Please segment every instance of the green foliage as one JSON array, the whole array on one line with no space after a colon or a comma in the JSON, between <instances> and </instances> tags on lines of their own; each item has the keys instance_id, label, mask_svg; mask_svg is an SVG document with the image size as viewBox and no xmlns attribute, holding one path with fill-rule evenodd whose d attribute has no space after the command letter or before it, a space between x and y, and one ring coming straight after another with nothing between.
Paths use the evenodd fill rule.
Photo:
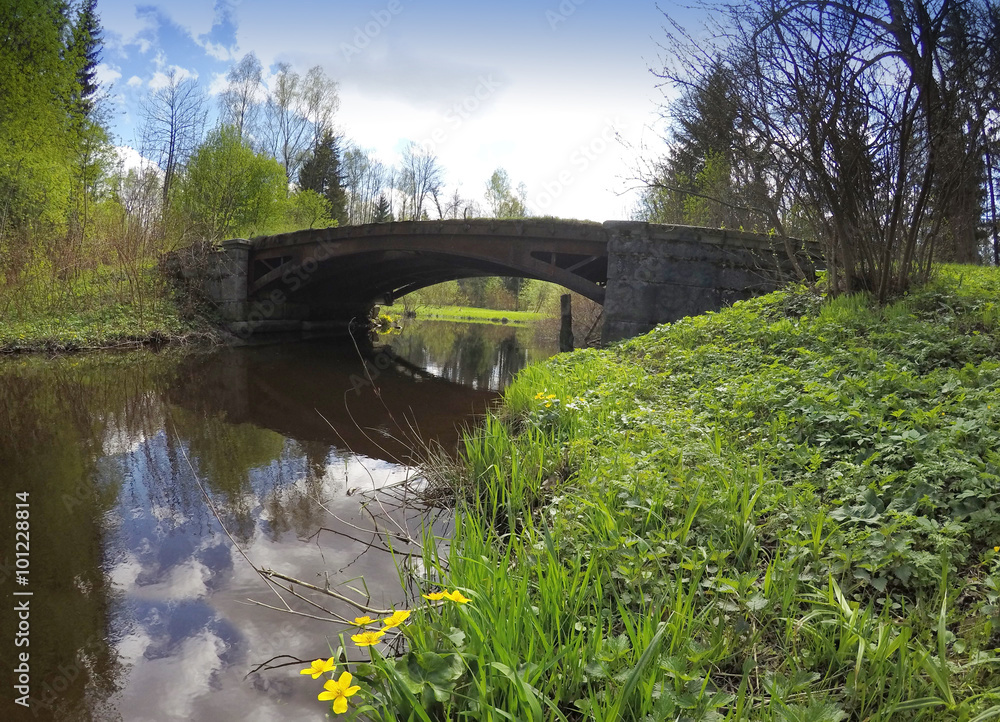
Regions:
<instances>
[{"instance_id":1,"label":"green foliage","mask_svg":"<svg viewBox=\"0 0 1000 722\"><path fill-rule=\"evenodd\" d=\"M528 215L526 207L526 189L523 183L514 189L507 171L502 168L497 168L486 184L485 198L493 218L522 218Z\"/></svg>"},{"instance_id":2,"label":"green foliage","mask_svg":"<svg viewBox=\"0 0 1000 722\"><path fill-rule=\"evenodd\" d=\"M284 169L274 158L255 152L232 126L223 126L211 132L206 140L194 153L181 179L181 207L198 237L217 241L237 237L248 237L265 232L272 226L281 222L287 193L287 187Z\"/></svg>"},{"instance_id":3,"label":"green foliage","mask_svg":"<svg viewBox=\"0 0 1000 722\"><path fill-rule=\"evenodd\" d=\"M340 169L340 153L338 139L328 130L303 163L299 172L298 183L300 188L313 191L326 199L329 206L328 214L342 225L347 219L346 205L347 201Z\"/></svg>"},{"instance_id":4,"label":"green foliage","mask_svg":"<svg viewBox=\"0 0 1000 722\"><path fill-rule=\"evenodd\" d=\"M506 392L504 409L467 437L459 467L436 467L440 479L455 486L459 507L446 563L425 543L428 580L467 590L474 601L445 620L416 616L406 633L413 654L462 655L462 686L440 685L424 712L430 719L757 720L987 720L1000 713L1000 601L1000 456L1000 322L1000 277L994 269L948 268L937 281L881 308L862 295L825 300L808 288L791 289L664 327L612 349L566 354L526 370Z\"/></svg>"},{"instance_id":5,"label":"green foliage","mask_svg":"<svg viewBox=\"0 0 1000 722\"><path fill-rule=\"evenodd\" d=\"M285 221L285 230L295 230L330 227L336 226L337 222L332 216L330 204L326 198L313 190L307 189L298 189L289 196L286 206Z\"/></svg>"}]
</instances>

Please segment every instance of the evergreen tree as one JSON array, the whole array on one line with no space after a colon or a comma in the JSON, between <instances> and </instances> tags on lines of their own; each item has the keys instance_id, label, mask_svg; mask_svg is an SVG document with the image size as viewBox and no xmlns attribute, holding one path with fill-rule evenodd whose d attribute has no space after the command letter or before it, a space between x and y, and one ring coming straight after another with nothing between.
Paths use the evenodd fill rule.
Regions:
<instances>
[{"instance_id":1,"label":"evergreen tree","mask_svg":"<svg viewBox=\"0 0 1000 722\"><path fill-rule=\"evenodd\" d=\"M380 193L373 214L372 222L377 223L389 222L393 221L393 216L389 200L384 193Z\"/></svg>"},{"instance_id":2,"label":"evergreen tree","mask_svg":"<svg viewBox=\"0 0 1000 722\"><path fill-rule=\"evenodd\" d=\"M76 75L77 86L74 90L75 109L90 119L93 114L96 94L99 88L96 75L103 43L99 17L96 11L96 0L84 0L72 30L69 46L69 54L77 66Z\"/></svg>"},{"instance_id":3,"label":"evergreen tree","mask_svg":"<svg viewBox=\"0 0 1000 722\"><path fill-rule=\"evenodd\" d=\"M339 141L330 131L326 131L302 165L298 178L298 184L300 188L312 190L326 198L330 205L332 217L342 224L347 223L347 201L340 169L340 160Z\"/></svg>"}]
</instances>

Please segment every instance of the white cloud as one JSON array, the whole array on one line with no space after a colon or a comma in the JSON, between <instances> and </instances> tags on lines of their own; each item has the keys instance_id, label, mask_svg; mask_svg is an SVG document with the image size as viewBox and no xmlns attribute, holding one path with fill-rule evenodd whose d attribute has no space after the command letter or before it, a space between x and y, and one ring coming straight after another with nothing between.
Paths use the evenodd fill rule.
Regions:
<instances>
[{"instance_id":1,"label":"white cloud","mask_svg":"<svg viewBox=\"0 0 1000 722\"><path fill-rule=\"evenodd\" d=\"M116 146L115 148L118 158L122 165L122 170L126 172L133 169L151 169L159 174L160 170L156 163L144 157L134 148L130 146Z\"/></svg>"},{"instance_id":2,"label":"white cloud","mask_svg":"<svg viewBox=\"0 0 1000 722\"><path fill-rule=\"evenodd\" d=\"M204 38L195 40L206 52L210 56L221 61L227 61L235 59L235 49L228 48L220 43L215 43Z\"/></svg>"},{"instance_id":3,"label":"white cloud","mask_svg":"<svg viewBox=\"0 0 1000 722\"><path fill-rule=\"evenodd\" d=\"M130 87L141 87L143 83L142 79L138 75L134 75L130 77L126 84Z\"/></svg>"},{"instance_id":4,"label":"white cloud","mask_svg":"<svg viewBox=\"0 0 1000 722\"><path fill-rule=\"evenodd\" d=\"M212 78L208 85L207 92L209 96L217 96L226 90L228 83L226 79L226 73L213 73Z\"/></svg>"},{"instance_id":5,"label":"white cloud","mask_svg":"<svg viewBox=\"0 0 1000 722\"><path fill-rule=\"evenodd\" d=\"M173 72L177 80L181 81L189 79L197 80L199 76L197 72L175 65L171 65L166 68L166 72L158 71L154 74L148 84L150 89L155 91L167 86L170 82L169 74Z\"/></svg>"},{"instance_id":6,"label":"white cloud","mask_svg":"<svg viewBox=\"0 0 1000 722\"><path fill-rule=\"evenodd\" d=\"M122 73L118 67L110 65L106 63L99 63L96 69L97 80L100 85L106 88L122 77Z\"/></svg>"}]
</instances>

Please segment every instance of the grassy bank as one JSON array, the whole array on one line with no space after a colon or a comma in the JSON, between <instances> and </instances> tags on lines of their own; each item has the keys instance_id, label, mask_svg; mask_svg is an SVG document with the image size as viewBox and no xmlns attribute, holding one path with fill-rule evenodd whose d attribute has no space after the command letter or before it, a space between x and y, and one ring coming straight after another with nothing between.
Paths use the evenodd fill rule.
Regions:
<instances>
[{"instance_id":1,"label":"grassy bank","mask_svg":"<svg viewBox=\"0 0 1000 722\"><path fill-rule=\"evenodd\" d=\"M525 371L505 394L505 407L465 442L464 461L443 475L462 499L448 561L431 558L426 591L458 588L473 601L419 610L406 630L413 651L389 667L384 695L398 719L695 720L980 720L1000 718L1000 274L991 269L947 268L936 282L880 309L863 296L823 300L806 290L784 291L717 313L681 321L611 349L562 355Z\"/></svg>"},{"instance_id":2,"label":"grassy bank","mask_svg":"<svg viewBox=\"0 0 1000 722\"><path fill-rule=\"evenodd\" d=\"M426 305L417 307L416 314L418 319L492 323L525 323L537 321L546 318L546 314L526 311L500 310L465 306L443 305ZM405 310L402 305L380 306L380 313L386 313L395 317L403 317Z\"/></svg>"},{"instance_id":3,"label":"grassy bank","mask_svg":"<svg viewBox=\"0 0 1000 722\"><path fill-rule=\"evenodd\" d=\"M116 270L100 268L82 272L70 279L56 281L30 278L13 288L4 288L0 296L0 353L33 352L53 352L124 347L208 337L212 333L209 324L193 322L184 318L170 290L152 268L128 277Z\"/></svg>"}]
</instances>

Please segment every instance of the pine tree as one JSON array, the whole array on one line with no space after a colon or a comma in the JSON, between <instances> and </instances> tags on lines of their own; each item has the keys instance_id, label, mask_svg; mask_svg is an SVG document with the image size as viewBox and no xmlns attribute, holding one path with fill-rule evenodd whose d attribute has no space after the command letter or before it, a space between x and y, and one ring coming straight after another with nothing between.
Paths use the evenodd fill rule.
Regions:
<instances>
[{"instance_id":1,"label":"pine tree","mask_svg":"<svg viewBox=\"0 0 1000 722\"><path fill-rule=\"evenodd\" d=\"M332 217L342 225L347 223L346 200L340 166L339 140L331 132L325 131L318 143L299 170L298 183L300 188L312 190L325 197L330 204Z\"/></svg>"}]
</instances>

